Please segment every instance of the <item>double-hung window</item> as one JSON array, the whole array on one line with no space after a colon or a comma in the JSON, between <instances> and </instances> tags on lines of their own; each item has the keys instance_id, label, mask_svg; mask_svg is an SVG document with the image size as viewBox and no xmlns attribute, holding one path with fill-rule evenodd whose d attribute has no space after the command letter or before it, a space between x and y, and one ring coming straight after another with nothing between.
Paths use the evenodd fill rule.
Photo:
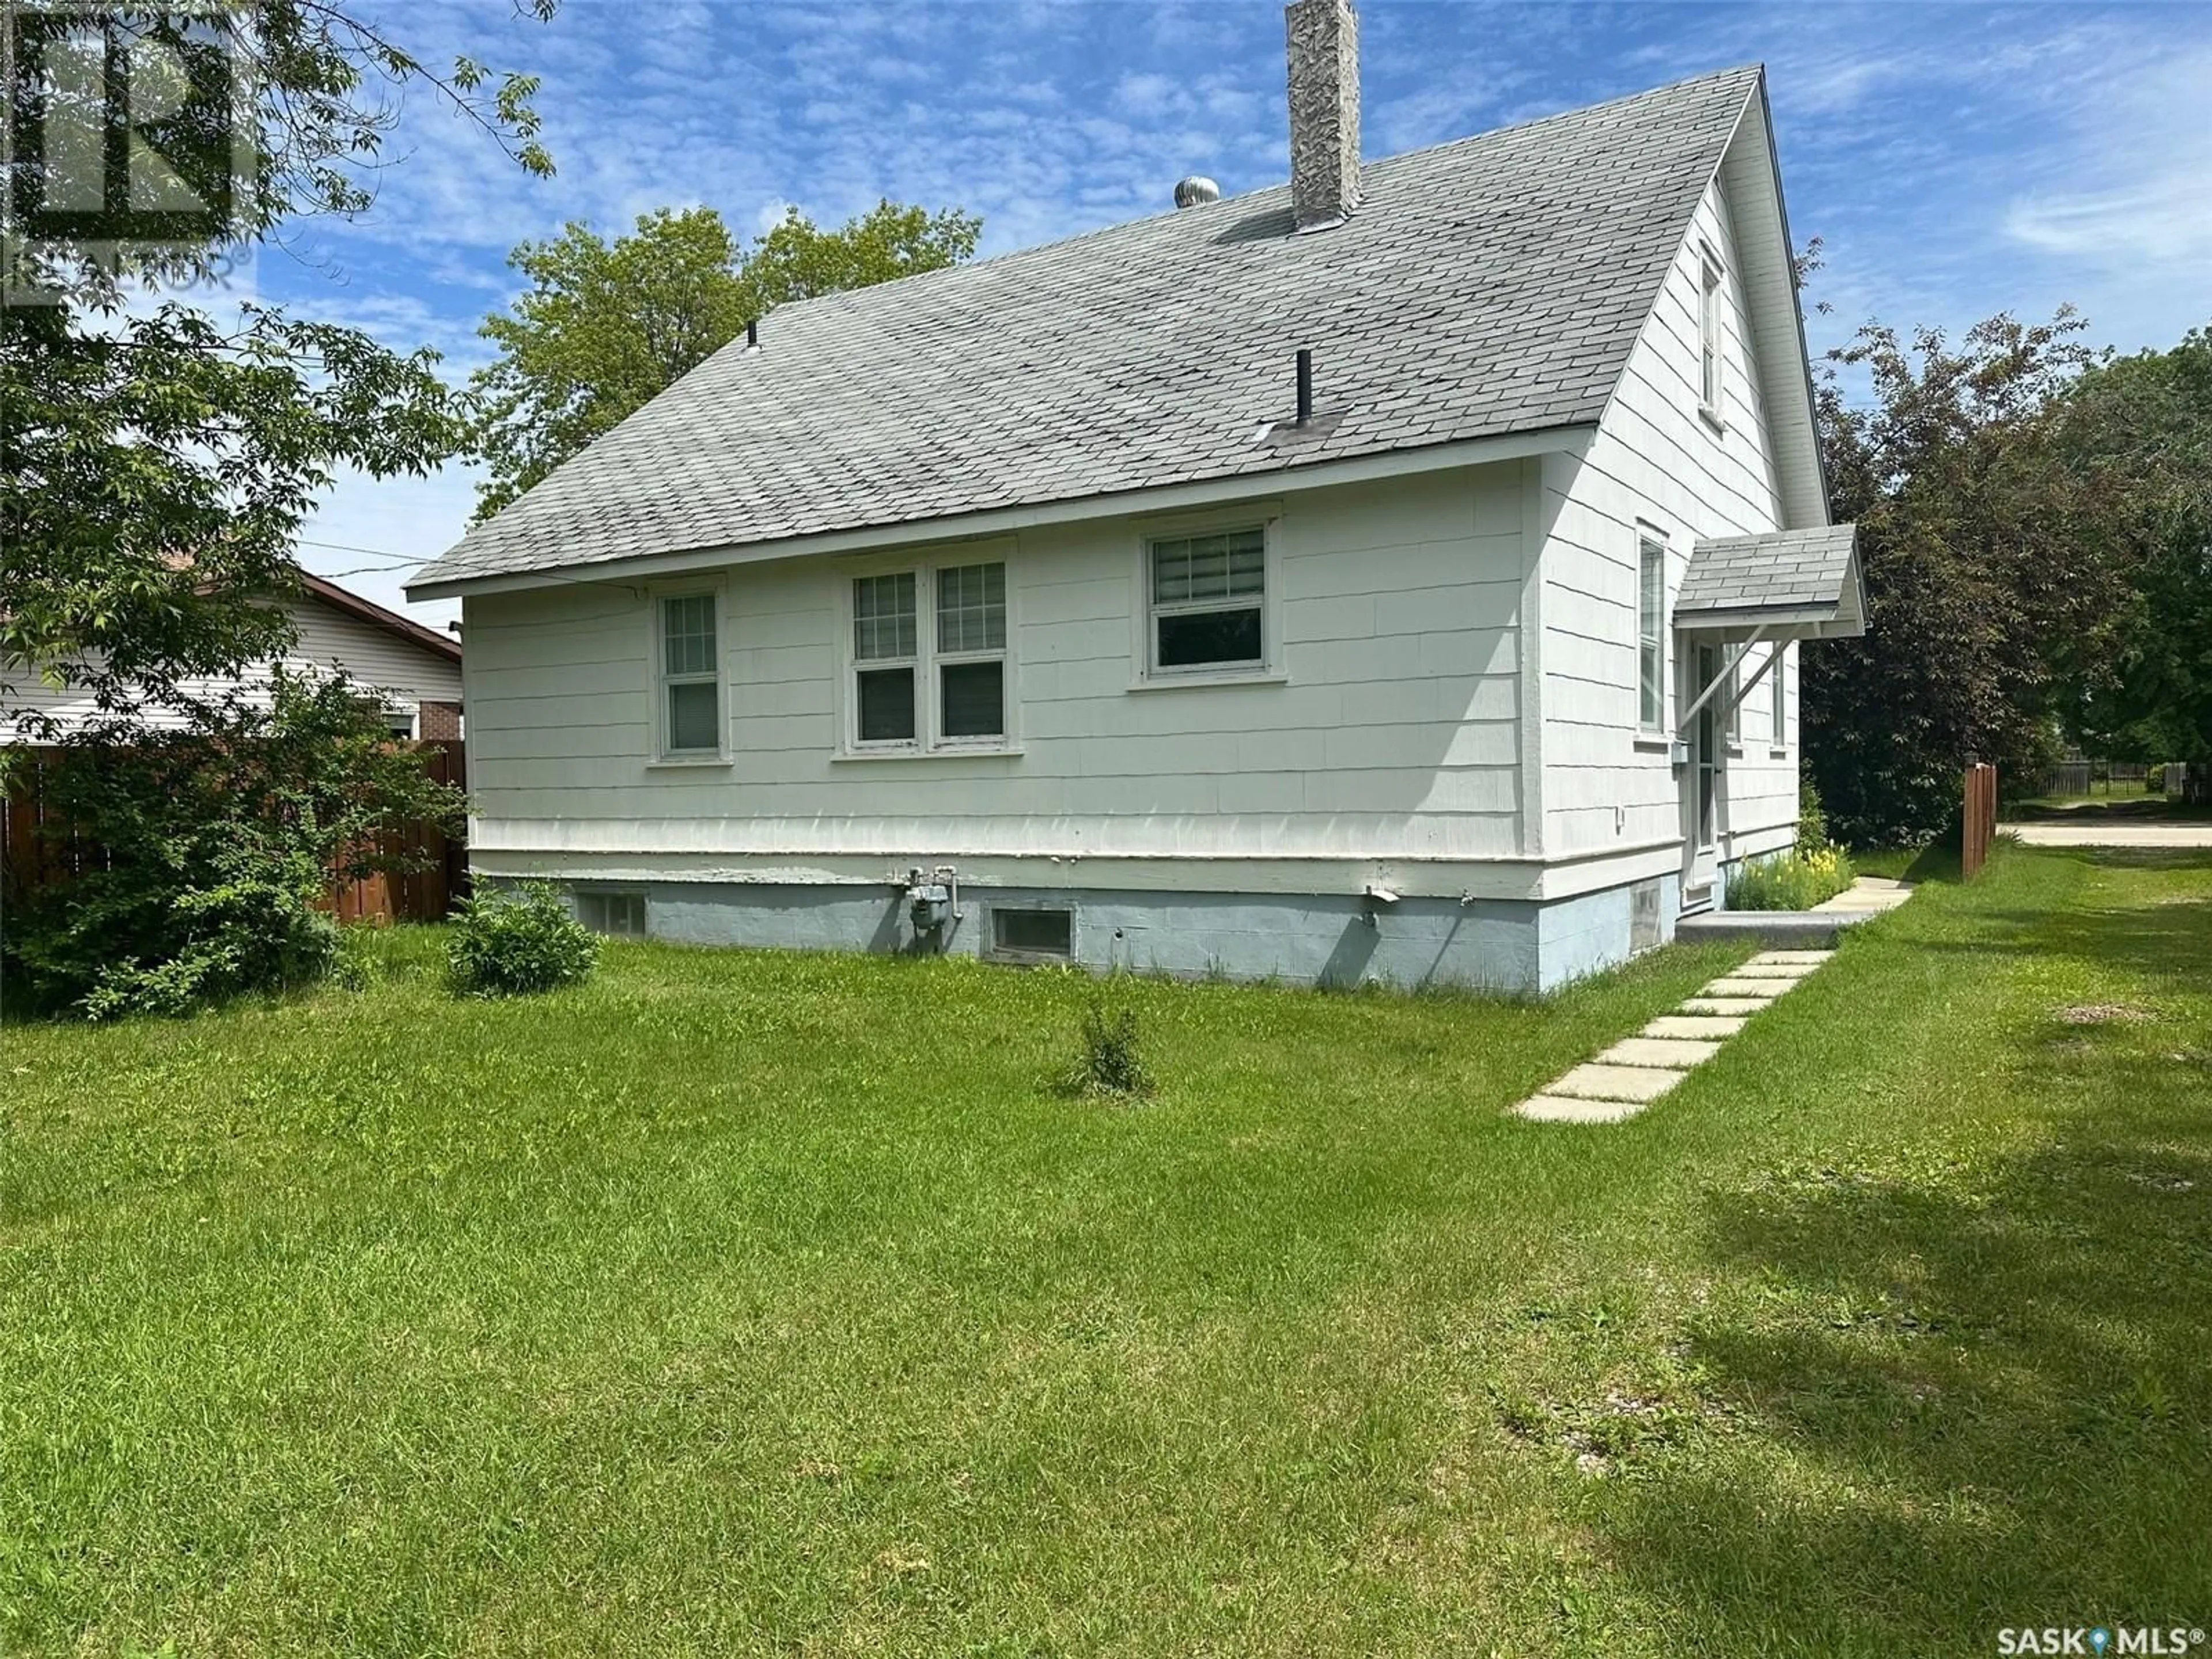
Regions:
<instances>
[{"instance_id":1,"label":"double-hung window","mask_svg":"<svg viewBox=\"0 0 2212 1659\"><path fill-rule=\"evenodd\" d=\"M908 750L1001 745L1008 737L1007 608L1006 565L995 562L941 566L853 578L850 743L857 751Z\"/></svg>"},{"instance_id":2,"label":"double-hung window","mask_svg":"<svg viewBox=\"0 0 2212 1659\"><path fill-rule=\"evenodd\" d=\"M1150 668L1156 672L1261 669L1267 664L1266 610L1267 561L1265 529L1255 526L1204 534L1150 540L1146 547Z\"/></svg>"},{"instance_id":3,"label":"double-hung window","mask_svg":"<svg viewBox=\"0 0 2212 1659\"><path fill-rule=\"evenodd\" d=\"M1707 254L1700 259L1699 318L1700 374L1699 395L1701 412L1717 423L1722 417L1723 395L1723 337L1722 317L1723 274L1718 264Z\"/></svg>"},{"instance_id":4,"label":"double-hung window","mask_svg":"<svg viewBox=\"0 0 2212 1659\"><path fill-rule=\"evenodd\" d=\"M933 642L938 700L937 738L945 742L1002 740L1006 734L1006 568L1002 562L939 568L934 574L936 623Z\"/></svg>"},{"instance_id":5,"label":"double-hung window","mask_svg":"<svg viewBox=\"0 0 2212 1659\"><path fill-rule=\"evenodd\" d=\"M672 756L719 756L722 750L722 696L717 647L716 599L711 592L662 598L659 601L662 737L664 751Z\"/></svg>"},{"instance_id":6,"label":"double-hung window","mask_svg":"<svg viewBox=\"0 0 2212 1659\"><path fill-rule=\"evenodd\" d=\"M1665 547L1655 536L1644 535L1639 541L1638 623L1638 634L1639 725L1644 731L1656 732L1663 730L1665 714L1665 659L1663 624Z\"/></svg>"},{"instance_id":7,"label":"double-hung window","mask_svg":"<svg viewBox=\"0 0 2212 1659\"><path fill-rule=\"evenodd\" d=\"M855 737L858 745L915 743L918 734L916 684L921 656L917 603L918 573L910 571L854 579L853 592Z\"/></svg>"}]
</instances>

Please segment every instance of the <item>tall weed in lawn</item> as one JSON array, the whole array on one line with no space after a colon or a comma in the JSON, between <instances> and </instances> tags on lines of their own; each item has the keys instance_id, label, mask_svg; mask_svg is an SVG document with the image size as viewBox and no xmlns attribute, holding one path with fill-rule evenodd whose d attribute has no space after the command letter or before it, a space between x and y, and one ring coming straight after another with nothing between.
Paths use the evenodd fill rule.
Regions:
<instances>
[{"instance_id":1,"label":"tall weed in lawn","mask_svg":"<svg viewBox=\"0 0 2212 1659\"><path fill-rule=\"evenodd\" d=\"M1154 1091L1155 1084L1139 1054L1139 1018L1133 1006L1123 1006L1109 1012L1102 1000L1093 1000L1084 1012L1079 1031L1080 1054L1068 1081L1073 1091L1087 1096L1126 1098L1145 1097Z\"/></svg>"}]
</instances>

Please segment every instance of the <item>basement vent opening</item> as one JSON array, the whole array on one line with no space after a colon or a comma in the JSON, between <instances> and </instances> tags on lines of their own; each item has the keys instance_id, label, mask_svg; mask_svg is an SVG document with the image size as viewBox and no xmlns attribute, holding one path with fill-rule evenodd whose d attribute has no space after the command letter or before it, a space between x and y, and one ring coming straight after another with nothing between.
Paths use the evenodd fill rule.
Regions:
<instances>
[{"instance_id":1,"label":"basement vent opening","mask_svg":"<svg viewBox=\"0 0 2212 1659\"><path fill-rule=\"evenodd\" d=\"M645 895L634 892L578 891L574 896L578 917L584 926L599 934L623 938L643 938L647 934Z\"/></svg>"},{"instance_id":2,"label":"basement vent opening","mask_svg":"<svg viewBox=\"0 0 2212 1659\"><path fill-rule=\"evenodd\" d=\"M1657 878L1635 884L1631 889L1630 951L1634 953L1655 948L1660 944L1661 884Z\"/></svg>"},{"instance_id":3,"label":"basement vent opening","mask_svg":"<svg viewBox=\"0 0 2212 1659\"><path fill-rule=\"evenodd\" d=\"M1016 908L993 906L990 912L990 957L995 960L1022 963L1069 961L1073 956L1073 912L1066 908Z\"/></svg>"}]
</instances>

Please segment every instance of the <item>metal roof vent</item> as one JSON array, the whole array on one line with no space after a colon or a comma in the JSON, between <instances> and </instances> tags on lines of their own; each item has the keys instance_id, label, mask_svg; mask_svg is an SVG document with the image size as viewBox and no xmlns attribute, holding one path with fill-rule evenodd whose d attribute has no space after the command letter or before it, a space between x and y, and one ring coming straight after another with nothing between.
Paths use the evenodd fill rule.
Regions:
<instances>
[{"instance_id":1,"label":"metal roof vent","mask_svg":"<svg viewBox=\"0 0 2212 1659\"><path fill-rule=\"evenodd\" d=\"M1220 191L1217 183L1210 178L1194 175L1182 179L1175 186L1174 199L1176 209L1185 209L1216 202L1220 199Z\"/></svg>"}]
</instances>

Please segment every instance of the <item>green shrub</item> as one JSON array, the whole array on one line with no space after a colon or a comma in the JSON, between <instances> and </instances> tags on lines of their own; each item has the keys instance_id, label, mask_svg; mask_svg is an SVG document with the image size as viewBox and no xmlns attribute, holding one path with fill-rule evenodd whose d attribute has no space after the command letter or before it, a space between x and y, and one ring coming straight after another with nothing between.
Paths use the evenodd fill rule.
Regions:
<instances>
[{"instance_id":1,"label":"green shrub","mask_svg":"<svg viewBox=\"0 0 2212 1659\"><path fill-rule=\"evenodd\" d=\"M1799 787L1799 819L1795 848L1798 853L1813 853L1826 848L1830 845L1827 820L1820 795L1809 775L1801 775Z\"/></svg>"},{"instance_id":2,"label":"green shrub","mask_svg":"<svg viewBox=\"0 0 2212 1659\"><path fill-rule=\"evenodd\" d=\"M2147 766L2145 775L2145 789L2147 793L2161 795L2166 793L2166 769L2164 763L2154 763Z\"/></svg>"},{"instance_id":3,"label":"green shrub","mask_svg":"<svg viewBox=\"0 0 2212 1659\"><path fill-rule=\"evenodd\" d=\"M1856 874L1848 855L1839 848L1828 847L1808 852L1799 850L1741 865L1729 878L1726 896L1728 908L1738 910L1806 910L1850 887Z\"/></svg>"},{"instance_id":4,"label":"green shrub","mask_svg":"<svg viewBox=\"0 0 2212 1659\"><path fill-rule=\"evenodd\" d=\"M1102 1001L1095 1000L1085 1010L1080 1026L1080 1054L1068 1081L1071 1091L1084 1096L1127 1098L1148 1095L1153 1091L1154 1083L1140 1056L1136 1010L1126 1006L1109 1015Z\"/></svg>"},{"instance_id":5,"label":"green shrub","mask_svg":"<svg viewBox=\"0 0 2212 1659\"><path fill-rule=\"evenodd\" d=\"M448 943L448 960L454 988L461 994L495 996L536 994L586 981L596 963L599 941L572 915L550 884L529 882L509 892L493 892L462 902Z\"/></svg>"},{"instance_id":6,"label":"green shrub","mask_svg":"<svg viewBox=\"0 0 2212 1659\"><path fill-rule=\"evenodd\" d=\"M173 1014L240 994L289 988L323 979L337 962L337 931L324 908L334 882L422 866L424 860L396 833L404 825L430 823L457 827L466 803L460 792L429 779L418 754L394 749L375 702L342 676L310 678L278 672L266 707L250 707L238 696L185 704L182 726L163 730L133 717L111 717L71 736L39 763L46 816L40 830L66 858L71 845L97 849L72 877L10 898L0 963L9 1010L111 1018L132 1014Z\"/></svg>"}]
</instances>

